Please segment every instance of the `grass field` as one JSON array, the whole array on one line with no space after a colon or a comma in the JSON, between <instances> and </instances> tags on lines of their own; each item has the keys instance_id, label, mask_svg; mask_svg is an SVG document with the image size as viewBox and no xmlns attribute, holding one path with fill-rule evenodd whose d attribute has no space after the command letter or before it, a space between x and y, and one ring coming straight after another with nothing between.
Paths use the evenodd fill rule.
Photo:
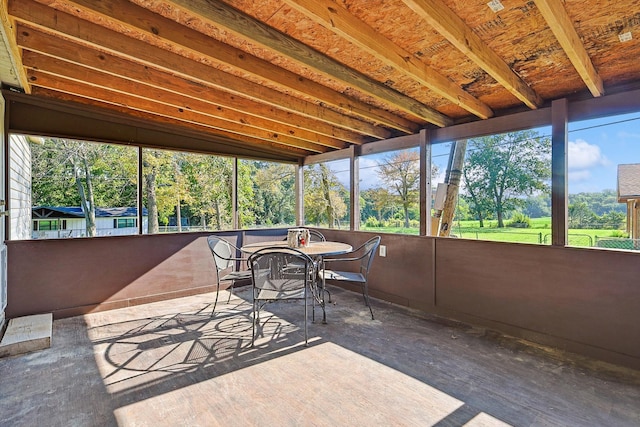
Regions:
<instances>
[{"instance_id":1,"label":"grass field","mask_svg":"<svg viewBox=\"0 0 640 427\"><path fill-rule=\"evenodd\" d=\"M459 238L483 240L538 244L551 244L551 217L531 218L530 228L514 228L510 227L498 228L496 220L484 221L484 227L479 227L479 221L455 221L451 230L451 234ZM586 247L595 246L598 239L609 238L614 238L619 235L620 230L594 229L571 229L568 231L569 237L569 245ZM420 232L418 228L389 227L361 227L362 230L385 233L406 234L412 234L416 235Z\"/></svg>"}]
</instances>

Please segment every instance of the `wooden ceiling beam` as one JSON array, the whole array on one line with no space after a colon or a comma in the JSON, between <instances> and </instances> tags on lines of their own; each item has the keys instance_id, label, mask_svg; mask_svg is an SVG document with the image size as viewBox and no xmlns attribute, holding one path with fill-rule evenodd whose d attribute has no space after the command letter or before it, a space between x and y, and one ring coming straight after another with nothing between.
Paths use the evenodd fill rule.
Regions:
<instances>
[{"instance_id":1,"label":"wooden ceiling beam","mask_svg":"<svg viewBox=\"0 0 640 427\"><path fill-rule=\"evenodd\" d=\"M297 40L276 30L269 26L220 1L214 0L170 0L170 3L189 13L199 16L206 22L273 51L278 55L294 61L323 75L348 85L361 92L411 115L421 121L425 121L441 127L452 124L452 120L445 115L348 67L317 51Z\"/></svg>"},{"instance_id":2,"label":"wooden ceiling beam","mask_svg":"<svg viewBox=\"0 0 640 427\"><path fill-rule=\"evenodd\" d=\"M195 61L141 41L88 22L29 0L21 0L9 2L9 12L13 17L29 26L33 26L62 38L72 39L83 46L88 46L94 49L107 52L134 62L180 76L187 79L262 103L355 132L381 139L389 138L390 134L388 130L353 117L346 116L330 109L289 95L233 75L224 72L200 62ZM405 129L406 133L412 129Z\"/></svg>"},{"instance_id":3,"label":"wooden ceiling beam","mask_svg":"<svg viewBox=\"0 0 640 427\"><path fill-rule=\"evenodd\" d=\"M337 133L341 133L350 136L351 142L361 143L363 139L360 135L342 130L301 116L297 116L248 100L238 103L239 98L169 74L164 72L122 59L109 54L85 48L73 42L50 36L36 29L28 28L19 23L18 28L17 43L24 50L23 59L25 66L39 67L38 60L42 60L44 64L51 61L42 55L34 58L35 52L92 69L99 73L103 72L128 79L162 92L167 91L179 98L181 103L192 108L196 105L202 105L201 112L224 119L288 135L337 149L346 148L345 142L334 137L312 131L312 125ZM279 115L292 121L296 119L308 125L308 129L289 123L270 120L269 114Z\"/></svg>"},{"instance_id":4,"label":"wooden ceiling beam","mask_svg":"<svg viewBox=\"0 0 640 427\"><path fill-rule=\"evenodd\" d=\"M273 144L303 149L309 152L320 153L328 151L326 147L269 132L252 130L248 127L216 119L201 113L161 103L144 97L133 91L135 84L117 88L109 88L91 83L91 78L95 78L96 73L92 71L83 75L78 75L73 79L61 75L40 70L28 69L27 76L31 85L73 94L87 98L123 106L161 116L176 118L188 123L199 124L213 129L221 135L238 140L242 140L246 137L256 140L263 140L267 144ZM70 63L68 67L74 67ZM116 81L113 86L117 86Z\"/></svg>"},{"instance_id":5,"label":"wooden ceiling beam","mask_svg":"<svg viewBox=\"0 0 640 427\"><path fill-rule=\"evenodd\" d=\"M20 56L19 48L12 43L5 43L5 46L9 54L7 59L10 64L11 71L15 72L15 77L26 93L30 92L26 74L23 68L17 61ZM13 21L8 14L7 3L6 1L0 1L0 27L0 39L5 40L9 40L14 33L15 35L15 27Z\"/></svg>"},{"instance_id":6,"label":"wooden ceiling beam","mask_svg":"<svg viewBox=\"0 0 640 427\"><path fill-rule=\"evenodd\" d=\"M269 140L280 141L285 145L296 146L314 151L327 151L320 146L326 146L331 141L307 131L301 131L297 136L292 136L287 128L266 121L262 119L239 114L230 110L216 110L209 104L199 100L188 98L169 91L111 75L33 52L25 51L23 55L23 62L24 66L68 79L83 82L107 90L131 95L141 99L173 107L177 117L185 116L186 112L195 114L193 119L197 121L197 115L203 115L209 118L202 118L203 123L220 129L224 128L236 134ZM347 147L344 142L333 140L330 148L339 149ZM304 147L304 141L311 143Z\"/></svg>"},{"instance_id":7,"label":"wooden ceiling beam","mask_svg":"<svg viewBox=\"0 0 640 427\"><path fill-rule=\"evenodd\" d=\"M385 64L399 71L420 83L456 105L481 118L486 119L493 116L493 111L485 104L465 91L448 79L429 67L409 52L378 33L371 27L331 0L283 0L290 6L304 14L318 24L339 35L372 55Z\"/></svg>"},{"instance_id":8,"label":"wooden ceiling beam","mask_svg":"<svg viewBox=\"0 0 640 427\"><path fill-rule=\"evenodd\" d=\"M495 53L469 26L440 0L402 0L405 4L442 35L453 45L478 65L526 105L530 108L535 109L542 105L543 101L509 66L506 62Z\"/></svg>"},{"instance_id":9,"label":"wooden ceiling beam","mask_svg":"<svg viewBox=\"0 0 640 427\"><path fill-rule=\"evenodd\" d=\"M338 109L347 114L354 115L364 119L405 131L410 128L412 132L418 128L415 124L385 110L366 104L292 72L191 29L144 8L124 0L103 0L99 2L91 0L68 0L65 4L72 9L80 9L99 17L142 34L146 37L160 39L176 47L176 50L187 50L208 61L229 66L244 74L248 73L259 79L265 79L287 91L293 91ZM36 0L42 3L51 3L52 7L58 7L58 3L52 0Z\"/></svg>"},{"instance_id":10,"label":"wooden ceiling beam","mask_svg":"<svg viewBox=\"0 0 640 427\"><path fill-rule=\"evenodd\" d=\"M604 95L604 88L602 79L596 70L590 58L575 29L574 25L562 4L559 0L534 0L537 7L544 18L573 65L594 97L598 97Z\"/></svg>"},{"instance_id":11,"label":"wooden ceiling beam","mask_svg":"<svg viewBox=\"0 0 640 427\"><path fill-rule=\"evenodd\" d=\"M131 109L127 107L87 98L72 94L42 87L34 86L32 94L42 99L46 98L58 102L69 102L85 106L87 111L92 111L91 115L96 111L111 112L119 116L136 119L148 124L152 123L158 126L154 131L164 134L162 126L166 125L185 130L179 133L188 139L190 134L195 134L197 139L201 140L209 138L213 144L220 142L230 147L238 146L245 150L255 150L257 156L261 153L268 153L273 160L278 159L290 161L294 158L300 159L310 154L309 151L281 145L265 143L265 141L249 138L244 138L240 141L236 138L230 138L230 135L214 134L210 128L201 125L186 122L170 117L160 116L147 112ZM151 144L140 144L145 147L162 148ZM176 148L194 151L186 146L181 145ZM78 138L77 136L59 134L59 136ZM196 152L208 152L205 146L202 150ZM109 139L104 140L108 142L114 142ZM225 150L224 155L230 155Z\"/></svg>"}]
</instances>

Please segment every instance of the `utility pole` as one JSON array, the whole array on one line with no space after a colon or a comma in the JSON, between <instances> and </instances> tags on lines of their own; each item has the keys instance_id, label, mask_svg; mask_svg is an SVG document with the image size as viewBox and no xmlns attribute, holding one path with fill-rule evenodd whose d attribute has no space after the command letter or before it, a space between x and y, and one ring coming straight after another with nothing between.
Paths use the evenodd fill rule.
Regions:
<instances>
[{"instance_id":1,"label":"utility pole","mask_svg":"<svg viewBox=\"0 0 640 427\"><path fill-rule=\"evenodd\" d=\"M441 216L439 236L444 237L449 236L455 210L458 194L461 176L466 152L467 140L460 140L455 142L452 148L449 161L449 169L446 174L447 189Z\"/></svg>"}]
</instances>

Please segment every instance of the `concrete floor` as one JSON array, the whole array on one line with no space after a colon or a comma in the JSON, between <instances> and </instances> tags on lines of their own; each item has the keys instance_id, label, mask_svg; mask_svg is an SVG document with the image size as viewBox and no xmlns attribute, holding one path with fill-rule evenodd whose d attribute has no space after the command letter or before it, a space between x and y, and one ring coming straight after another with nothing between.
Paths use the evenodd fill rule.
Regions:
<instances>
[{"instance_id":1,"label":"concrete floor","mask_svg":"<svg viewBox=\"0 0 640 427\"><path fill-rule=\"evenodd\" d=\"M54 321L52 348L0 360L0 426L346 426L640 426L640 372L625 369L539 347L452 322L438 321L380 301L373 301L376 320L372 321L360 295L332 287L334 303L327 308L329 324L309 323L310 347L303 346L301 302L269 304L261 319L266 321L255 347L251 347L251 306L247 287L227 304L224 292L212 317L213 293Z\"/></svg>"}]
</instances>

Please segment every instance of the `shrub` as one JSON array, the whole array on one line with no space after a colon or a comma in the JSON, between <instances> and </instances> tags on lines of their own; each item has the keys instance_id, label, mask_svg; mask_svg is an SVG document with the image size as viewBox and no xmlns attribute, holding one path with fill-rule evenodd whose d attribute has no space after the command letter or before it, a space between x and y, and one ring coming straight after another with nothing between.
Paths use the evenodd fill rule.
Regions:
<instances>
[{"instance_id":1,"label":"shrub","mask_svg":"<svg viewBox=\"0 0 640 427\"><path fill-rule=\"evenodd\" d=\"M613 230L611 233L611 237L624 238L629 238L629 234L627 232L620 230Z\"/></svg>"},{"instance_id":2,"label":"shrub","mask_svg":"<svg viewBox=\"0 0 640 427\"><path fill-rule=\"evenodd\" d=\"M371 228L378 227L382 227L383 224L380 223L377 218L371 216L367 218L365 222L365 227Z\"/></svg>"},{"instance_id":3,"label":"shrub","mask_svg":"<svg viewBox=\"0 0 640 427\"><path fill-rule=\"evenodd\" d=\"M509 224L508 225L509 227L522 228L528 228L530 227L531 219L526 215L522 213L518 212L516 212L513 216Z\"/></svg>"}]
</instances>

